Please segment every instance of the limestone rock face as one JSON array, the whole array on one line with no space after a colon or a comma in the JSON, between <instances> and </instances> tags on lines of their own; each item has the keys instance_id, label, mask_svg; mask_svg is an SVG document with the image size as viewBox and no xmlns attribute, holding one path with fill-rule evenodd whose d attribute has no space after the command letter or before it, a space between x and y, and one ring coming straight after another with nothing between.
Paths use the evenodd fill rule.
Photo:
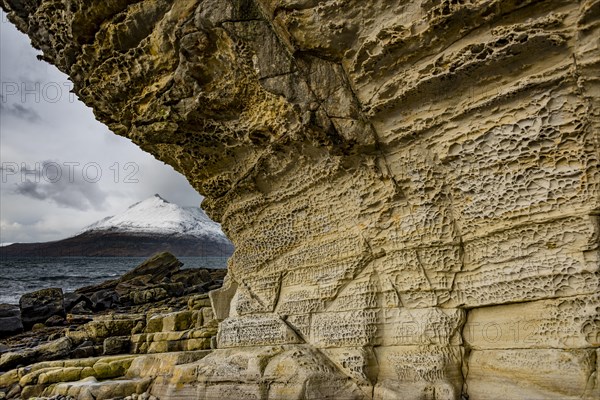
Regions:
<instances>
[{"instance_id":1,"label":"limestone rock face","mask_svg":"<svg viewBox=\"0 0 600 400\"><path fill-rule=\"evenodd\" d=\"M70 76L80 99L93 108L97 119L184 174L205 199L203 206L236 245L224 287L210 296L219 324L217 351L193 364L177 366L172 379L152 386L164 398L325 398L408 399L587 398L598 398L599 260L600 2L468 0L464 1L346 0L179 0L107 1L2 0L11 21L30 36L45 58Z\"/></svg>"}]
</instances>

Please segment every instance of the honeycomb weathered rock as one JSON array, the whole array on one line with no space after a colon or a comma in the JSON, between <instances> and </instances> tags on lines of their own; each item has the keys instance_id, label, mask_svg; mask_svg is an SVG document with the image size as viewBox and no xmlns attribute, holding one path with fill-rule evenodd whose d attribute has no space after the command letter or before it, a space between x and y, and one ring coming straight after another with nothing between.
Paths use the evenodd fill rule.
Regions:
<instances>
[{"instance_id":1,"label":"honeycomb weathered rock","mask_svg":"<svg viewBox=\"0 0 600 400\"><path fill-rule=\"evenodd\" d=\"M10 18L44 53L44 58L72 77L79 98L93 108L99 120L183 173L205 199L203 205L236 245L223 291L210 296L220 301L216 315L226 318L219 330L222 348L191 366L179 366L172 380L152 387L165 398L193 394L199 398L404 398L459 399L463 393L471 398L597 398L600 390L598 378L599 290L600 130L600 2L469 0L416 1L174 0L110 1L2 0ZM530 342L508 330L527 326Z\"/></svg>"}]
</instances>

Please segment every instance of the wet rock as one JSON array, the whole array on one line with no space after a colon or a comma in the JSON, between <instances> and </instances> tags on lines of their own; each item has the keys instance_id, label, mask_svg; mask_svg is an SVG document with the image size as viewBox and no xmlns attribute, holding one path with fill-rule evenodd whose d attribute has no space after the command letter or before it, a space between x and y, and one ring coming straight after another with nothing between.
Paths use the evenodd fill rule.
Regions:
<instances>
[{"instance_id":1,"label":"wet rock","mask_svg":"<svg viewBox=\"0 0 600 400\"><path fill-rule=\"evenodd\" d=\"M215 269L210 271L210 275L212 280L215 281L220 281L222 284L222 282L227 274L227 269Z\"/></svg>"},{"instance_id":2,"label":"wet rock","mask_svg":"<svg viewBox=\"0 0 600 400\"><path fill-rule=\"evenodd\" d=\"M44 322L49 318L55 315L65 317L65 313L62 288L49 288L26 294L21 297L19 303L21 313L21 317L23 324L26 329L31 328L35 323Z\"/></svg>"},{"instance_id":3,"label":"wet rock","mask_svg":"<svg viewBox=\"0 0 600 400\"><path fill-rule=\"evenodd\" d=\"M0 337L11 335L19 333L23 330L23 324L21 318L21 314L20 307L15 305L5 304L0 304Z\"/></svg>"},{"instance_id":4,"label":"wet rock","mask_svg":"<svg viewBox=\"0 0 600 400\"><path fill-rule=\"evenodd\" d=\"M184 292L185 295L201 293L207 293L209 289L209 287L213 285L212 281L192 286L189 286L185 287Z\"/></svg>"},{"instance_id":5,"label":"wet rock","mask_svg":"<svg viewBox=\"0 0 600 400\"><path fill-rule=\"evenodd\" d=\"M130 336L118 336L114 337L109 337L104 340L103 345L103 355L110 355L125 354L129 352L131 345L131 340Z\"/></svg>"},{"instance_id":6,"label":"wet rock","mask_svg":"<svg viewBox=\"0 0 600 400\"><path fill-rule=\"evenodd\" d=\"M73 350L70 356L74 358L85 358L92 357L96 355L97 355L95 346L88 346L84 347L79 347Z\"/></svg>"},{"instance_id":7,"label":"wet rock","mask_svg":"<svg viewBox=\"0 0 600 400\"><path fill-rule=\"evenodd\" d=\"M71 353L71 358L83 358L92 357L97 355L96 348L93 341L87 340L77 346Z\"/></svg>"},{"instance_id":8,"label":"wet rock","mask_svg":"<svg viewBox=\"0 0 600 400\"><path fill-rule=\"evenodd\" d=\"M213 279L209 271L205 269L187 269L179 271L171 276L171 282L179 282L183 284L187 287L194 286L206 283L212 281Z\"/></svg>"},{"instance_id":9,"label":"wet rock","mask_svg":"<svg viewBox=\"0 0 600 400\"><path fill-rule=\"evenodd\" d=\"M154 303L174 297L178 297L184 294L187 288L192 287L197 284L212 284L211 275L205 270L180 270L181 262L170 253L164 252L153 256L119 278L79 289L74 293L82 295L89 300L88 307L95 311L107 310L117 307ZM76 303L71 311L78 312L84 311L83 305ZM204 278L209 282L203 282Z\"/></svg>"},{"instance_id":10,"label":"wet rock","mask_svg":"<svg viewBox=\"0 0 600 400\"><path fill-rule=\"evenodd\" d=\"M12 399L16 398L20 395L21 391L21 389L20 385L16 384L13 384L6 394L6 398L8 399Z\"/></svg>"},{"instance_id":11,"label":"wet rock","mask_svg":"<svg viewBox=\"0 0 600 400\"><path fill-rule=\"evenodd\" d=\"M65 320L66 319L61 316L57 315L53 315L45 321L44 325L51 327L65 325Z\"/></svg>"},{"instance_id":12,"label":"wet rock","mask_svg":"<svg viewBox=\"0 0 600 400\"><path fill-rule=\"evenodd\" d=\"M67 357L72 348L72 342L69 338L65 337L60 339L31 348L25 349L18 351L12 351L4 353L0 356L0 371L6 371L19 365L28 365L39 361L54 360Z\"/></svg>"},{"instance_id":13,"label":"wet rock","mask_svg":"<svg viewBox=\"0 0 600 400\"><path fill-rule=\"evenodd\" d=\"M83 303L85 307L89 308L91 307L91 303L89 299L83 295L79 293L74 292L64 293L64 307L66 312L73 312L72 310L74 307Z\"/></svg>"},{"instance_id":14,"label":"wet rock","mask_svg":"<svg viewBox=\"0 0 600 400\"><path fill-rule=\"evenodd\" d=\"M121 296L125 294L134 288L145 287L161 283L164 279L169 277L179 271L180 266L184 264L169 252L164 252L156 255L147 260L131 271L122 276L116 286L116 292Z\"/></svg>"},{"instance_id":15,"label":"wet rock","mask_svg":"<svg viewBox=\"0 0 600 400\"><path fill-rule=\"evenodd\" d=\"M116 292L112 289L104 289L92 293L89 298L91 305L92 310L96 311L100 311L109 309L118 302L119 297Z\"/></svg>"},{"instance_id":16,"label":"wet rock","mask_svg":"<svg viewBox=\"0 0 600 400\"><path fill-rule=\"evenodd\" d=\"M85 301L81 301L75 305L70 309L70 313L75 314L88 314L91 312L91 308L88 308L88 303Z\"/></svg>"}]
</instances>

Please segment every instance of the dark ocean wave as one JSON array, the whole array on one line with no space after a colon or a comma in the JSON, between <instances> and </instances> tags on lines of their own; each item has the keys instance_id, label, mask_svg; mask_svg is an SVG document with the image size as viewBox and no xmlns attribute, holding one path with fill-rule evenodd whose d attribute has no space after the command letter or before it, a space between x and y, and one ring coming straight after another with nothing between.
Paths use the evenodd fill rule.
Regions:
<instances>
[{"instance_id":1,"label":"dark ocean wave","mask_svg":"<svg viewBox=\"0 0 600 400\"><path fill-rule=\"evenodd\" d=\"M84 280L90 280L91 278L89 275L84 276L74 275L59 275L55 276L44 276L32 278L29 280L52 281L63 281ZM99 275L92 278L96 279L109 279L115 275Z\"/></svg>"}]
</instances>

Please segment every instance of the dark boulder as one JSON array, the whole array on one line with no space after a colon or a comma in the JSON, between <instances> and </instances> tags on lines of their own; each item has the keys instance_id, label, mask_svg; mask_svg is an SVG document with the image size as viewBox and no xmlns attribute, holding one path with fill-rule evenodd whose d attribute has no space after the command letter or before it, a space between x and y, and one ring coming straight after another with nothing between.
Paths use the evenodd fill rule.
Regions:
<instances>
[{"instance_id":1,"label":"dark boulder","mask_svg":"<svg viewBox=\"0 0 600 400\"><path fill-rule=\"evenodd\" d=\"M5 304L0 304L0 337L5 336L11 335L19 333L23 331L23 324L21 318L21 312L19 306L15 305Z\"/></svg>"},{"instance_id":2,"label":"dark boulder","mask_svg":"<svg viewBox=\"0 0 600 400\"><path fill-rule=\"evenodd\" d=\"M93 293L89 296L89 300L91 303L91 307L93 311L101 311L109 309L113 307L118 301L119 297L116 292L112 289L103 289Z\"/></svg>"},{"instance_id":3,"label":"dark boulder","mask_svg":"<svg viewBox=\"0 0 600 400\"><path fill-rule=\"evenodd\" d=\"M48 288L25 294L20 299L19 304L21 312L21 318L24 326L27 330L37 323L43 323L49 318L55 315L66 317L65 313L62 288Z\"/></svg>"},{"instance_id":4,"label":"dark boulder","mask_svg":"<svg viewBox=\"0 0 600 400\"><path fill-rule=\"evenodd\" d=\"M180 296L183 292L185 284L181 282L172 282L171 277L180 272L180 268L183 264L173 255L167 252L162 252L148 259L141 264L118 279L103 282L103 283L78 289L75 293L84 296L91 303L87 306L93 311L100 311L115 308L123 305L140 304L156 301L172 296Z\"/></svg>"},{"instance_id":5,"label":"dark boulder","mask_svg":"<svg viewBox=\"0 0 600 400\"><path fill-rule=\"evenodd\" d=\"M84 301L86 308L90 309L92 305L91 301L87 297L82 294L74 292L64 293L64 306L66 312L71 312L72 308L78 304Z\"/></svg>"},{"instance_id":6,"label":"dark boulder","mask_svg":"<svg viewBox=\"0 0 600 400\"><path fill-rule=\"evenodd\" d=\"M95 356L100 354L96 349L93 342L88 340L82 343L73 350L71 351L70 356L72 358L86 358Z\"/></svg>"},{"instance_id":7,"label":"dark boulder","mask_svg":"<svg viewBox=\"0 0 600 400\"><path fill-rule=\"evenodd\" d=\"M68 311L72 314L89 314L92 312L91 307L85 302L87 301L81 301L78 303Z\"/></svg>"},{"instance_id":8,"label":"dark boulder","mask_svg":"<svg viewBox=\"0 0 600 400\"><path fill-rule=\"evenodd\" d=\"M125 354L129 352L131 345L131 336L113 336L105 339L103 343L103 354L108 355Z\"/></svg>"},{"instance_id":9,"label":"dark boulder","mask_svg":"<svg viewBox=\"0 0 600 400\"><path fill-rule=\"evenodd\" d=\"M132 286L137 287L149 286L155 284L161 283L165 279L178 272L183 263L176 258L173 254L166 252L162 252L148 259L134 269L128 272L121 277L116 287L116 291L121 295L129 291Z\"/></svg>"}]
</instances>

